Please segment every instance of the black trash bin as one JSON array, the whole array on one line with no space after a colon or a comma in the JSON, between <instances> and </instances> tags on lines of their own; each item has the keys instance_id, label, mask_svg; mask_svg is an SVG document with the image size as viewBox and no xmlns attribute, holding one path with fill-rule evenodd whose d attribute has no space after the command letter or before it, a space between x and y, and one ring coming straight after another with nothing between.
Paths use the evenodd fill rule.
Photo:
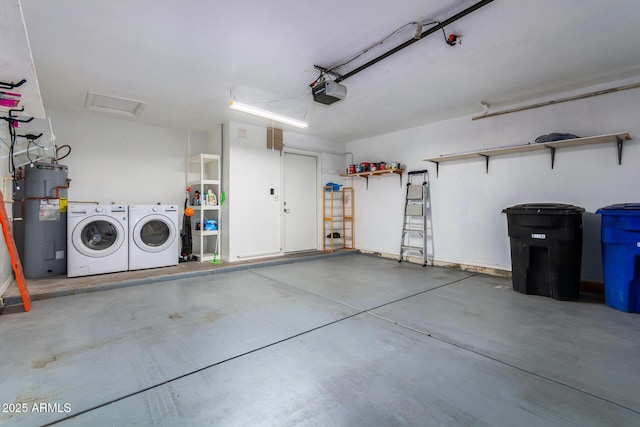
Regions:
<instances>
[{"instance_id":1,"label":"black trash bin","mask_svg":"<svg viewBox=\"0 0 640 427\"><path fill-rule=\"evenodd\" d=\"M548 203L519 204L501 211L507 214L511 251L513 289L518 292L551 297L558 300L577 300L579 295L583 234L582 229L582 214L584 208L566 204Z\"/></svg>"}]
</instances>

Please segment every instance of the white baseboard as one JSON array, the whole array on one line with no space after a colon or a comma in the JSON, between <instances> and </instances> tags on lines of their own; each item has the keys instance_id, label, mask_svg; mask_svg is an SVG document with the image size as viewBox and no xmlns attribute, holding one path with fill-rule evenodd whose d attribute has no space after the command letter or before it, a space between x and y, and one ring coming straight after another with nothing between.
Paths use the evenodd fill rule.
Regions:
<instances>
[{"instance_id":1,"label":"white baseboard","mask_svg":"<svg viewBox=\"0 0 640 427\"><path fill-rule=\"evenodd\" d=\"M6 278L4 282L0 285L0 297L4 295L4 294L8 288L14 281L13 274L10 275L10 276Z\"/></svg>"},{"instance_id":2,"label":"white baseboard","mask_svg":"<svg viewBox=\"0 0 640 427\"><path fill-rule=\"evenodd\" d=\"M509 270L498 269L489 267L456 263L436 260L430 261L426 264L431 265L451 268L499 277L511 277L511 271ZM398 255L366 250L359 250L359 253L378 256L384 258L398 260ZM420 257L407 256L406 260L411 263L422 264L424 260Z\"/></svg>"}]
</instances>

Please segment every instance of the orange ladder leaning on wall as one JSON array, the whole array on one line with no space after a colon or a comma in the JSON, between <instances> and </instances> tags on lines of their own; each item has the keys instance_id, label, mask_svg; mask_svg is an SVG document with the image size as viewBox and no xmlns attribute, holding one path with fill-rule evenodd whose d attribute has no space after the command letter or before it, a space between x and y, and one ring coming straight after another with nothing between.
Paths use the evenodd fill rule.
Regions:
<instances>
[{"instance_id":1,"label":"orange ladder leaning on wall","mask_svg":"<svg viewBox=\"0 0 640 427\"><path fill-rule=\"evenodd\" d=\"M30 311L31 300L24 275L22 266L11 230L11 225L6 210L4 200L4 196L0 190L0 222L2 226L2 230L10 257L12 268L15 274L16 280L21 296L24 308L26 312Z\"/></svg>"}]
</instances>

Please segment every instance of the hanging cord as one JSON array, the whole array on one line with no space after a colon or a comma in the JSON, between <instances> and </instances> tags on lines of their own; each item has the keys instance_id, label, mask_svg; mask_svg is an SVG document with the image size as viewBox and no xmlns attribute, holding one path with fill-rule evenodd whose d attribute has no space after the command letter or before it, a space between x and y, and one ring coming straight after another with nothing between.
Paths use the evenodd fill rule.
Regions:
<instances>
[{"instance_id":1,"label":"hanging cord","mask_svg":"<svg viewBox=\"0 0 640 427\"><path fill-rule=\"evenodd\" d=\"M14 175L15 171L14 156L15 146L17 142L17 137L13 121L9 120L8 122L8 126L10 137L10 148L8 170L9 174Z\"/></svg>"},{"instance_id":2,"label":"hanging cord","mask_svg":"<svg viewBox=\"0 0 640 427\"><path fill-rule=\"evenodd\" d=\"M31 139L27 139L27 145L26 152L27 158L31 166L33 166L34 161L31 159L30 154L30 148L31 144L35 142Z\"/></svg>"},{"instance_id":3,"label":"hanging cord","mask_svg":"<svg viewBox=\"0 0 640 427\"><path fill-rule=\"evenodd\" d=\"M421 24L417 22L410 22L400 27L382 39L374 43L357 54L351 58L340 64L330 67L327 72L331 72L339 68L352 62L368 52L372 49L378 46L384 44L388 40L406 28L412 25L430 25L428 24Z\"/></svg>"},{"instance_id":4,"label":"hanging cord","mask_svg":"<svg viewBox=\"0 0 640 427\"><path fill-rule=\"evenodd\" d=\"M57 146L55 146L56 152L56 162L65 158L70 155L72 150L70 145L69 145L66 144L59 147ZM59 151L62 149L67 149L67 152L62 156L59 155Z\"/></svg>"},{"instance_id":5,"label":"hanging cord","mask_svg":"<svg viewBox=\"0 0 640 427\"><path fill-rule=\"evenodd\" d=\"M57 164L59 159L58 154L59 149L57 145L55 143L56 137L54 133L53 132L51 119L49 116L48 121L50 132L50 145L52 145L55 151L55 155L53 159L50 161L54 164ZM69 151L63 158L69 155L71 150L69 146Z\"/></svg>"},{"instance_id":6,"label":"hanging cord","mask_svg":"<svg viewBox=\"0 0 640 427\"><path fill-rule=\"evenodd\" d=\"M383 38L369 46L352 57L339 64L333 66L321 71L317 79L309 85L313 87L316 83L324 81L324 75L335 73L336 70L356 60L374 48L383 44L410 26L415 25L421 32L422 26L440 25L440 21L420 22L412 21L398 28ZM441 27L445 42L448 42L445 30Z\"/></svg>"},{"instance_id":7,"label":"hanging cord","mask_svg":"<svg viewBox=\"0 0 640 427\"><path fill-rule=\"evenodd\" d=\"M18 115L14 115L14 113L18 113L24 111L24 106L19 109L9 109L7 117L0 117L7 122L10 138L8 162L8 174L12 176L13 180L13 188L14 192L19 188L17 184L18 179L14 156L15 156L15 148L17 141L17 136L16 125L19 123L28 123L32 121L33 117L26 119L21 119ZM34 138L27 138L32 139L38 138L34 136ZM29 156L28 151L26 156Z\"/></svg>"},{"instance_id":8,"label":"hanging cord","mask_svg":"<svg viewBox=\"0 0 640 427\"><path fill-rule=\"evenodd\" d=\"M8 161L8 173L12 176L12 180L13 192L14 192L20 189L17 185L16 168L15 170L14 156L15 146L17 141L17 137L13 121L7 120L9 130L10 138L10 143Z\"/></svg>"},{"instance_id":9,"label":"hanging cord","mask_svg":"<svg viewBox=\"0 0 640 427\"><path fill-rule=\"evenodd\" d=\"M28 134L30 135L23 135L23 137L26 137L27 141L26 155L29 162L30 163L32 164L37 161L41 159L36 157L35 161L31 158L30 153L32 143L33 144L44 151L48 148L36 142L37 138L43 134L38 135L34 135Z\"/></svg>"}]
</instances>

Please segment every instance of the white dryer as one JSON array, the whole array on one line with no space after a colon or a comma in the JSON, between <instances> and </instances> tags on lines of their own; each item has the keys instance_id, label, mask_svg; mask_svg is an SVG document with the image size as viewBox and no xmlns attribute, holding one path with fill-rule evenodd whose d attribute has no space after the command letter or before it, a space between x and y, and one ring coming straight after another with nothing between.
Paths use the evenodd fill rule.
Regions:
<instances>
[{"instance_id":1,"label":"white dryer","mask_svg":"<svg viewBox=\"0 0 640 427\"><path fill-rule=\"evenodd\" d=\"M129 210L129 270L134 270L177 265L179 254L179 222L177 205L130 205Z\"/></svg>"},{"instance_id":2,"label":"white dryer","mask_svg":"<svg viewBox=\"0 0 640 427\"><path fill-rule=\"evenodd\" d=\"M70 203L67 207L67 277L73 277L124 271L128 271L128 207L124 205L103 205Z\"/></svg>"}]
</instances>

